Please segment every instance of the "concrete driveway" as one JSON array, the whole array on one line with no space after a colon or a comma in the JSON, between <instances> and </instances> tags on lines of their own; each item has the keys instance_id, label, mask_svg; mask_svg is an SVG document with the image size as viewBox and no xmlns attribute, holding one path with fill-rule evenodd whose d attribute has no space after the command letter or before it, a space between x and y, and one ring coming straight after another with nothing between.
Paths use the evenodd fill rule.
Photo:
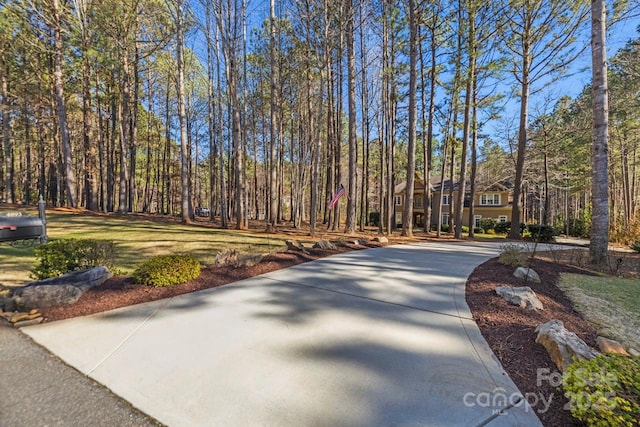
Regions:
<instances>
[{"instance_id":1,"label":"concrete driveway","mask_svg":"<svg viewBox=\"0 0 640 427\"><path fill-rule=\"evenodd\" d=\"M75 368L99 382L147 414L170 426L537 426L541 425L533 409L517 398L520 393L498 363L473 321L464 297L465 280L477 265L499 253L499 243L425 243L351 252L296 266L222 287L91 316L24 328L24 332Z\"/></svg>"}]
</instances>

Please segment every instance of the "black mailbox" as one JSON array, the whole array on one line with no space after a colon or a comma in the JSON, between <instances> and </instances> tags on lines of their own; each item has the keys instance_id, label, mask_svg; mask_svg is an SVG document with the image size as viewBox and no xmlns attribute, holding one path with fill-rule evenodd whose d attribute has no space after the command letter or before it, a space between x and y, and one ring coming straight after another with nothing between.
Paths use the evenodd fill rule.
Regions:
<instances>
[{"instance_id":1,"label":"black mailbox","mask_svg":"<svg viewBox=\"0 0 640 427\"><path fill-rule=\"evenodd\" d=\"M33 240L45 238L45 230L43 222L40 218L36 217L20 216L9 216L5 217L0 217L0 242L6 242L22 240Z\"/></svg>"},{"instance_id":2,"label":"black mailbox","mask_svg":"<svg viewBox=\"0 0 640 427\"><path fill-rule=\"evenodd\" d=\"M19 212L4 216L0 215L0 242L32 241L39 240L40 243L46 243L48 239L47 235L46 220L46 212L45 210L46 204L41 195L38 204L38 217L28 216L24 216Z\"/></svg>"}]
</instances>

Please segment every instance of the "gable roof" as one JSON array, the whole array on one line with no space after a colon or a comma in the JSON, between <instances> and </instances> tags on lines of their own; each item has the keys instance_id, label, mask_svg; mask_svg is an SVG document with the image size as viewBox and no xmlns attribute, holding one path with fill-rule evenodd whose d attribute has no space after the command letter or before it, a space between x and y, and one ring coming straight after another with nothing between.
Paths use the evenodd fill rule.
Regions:
<instances>
[{"instance_id":1,"label":"gable roof","mask_svg":"<svg viewBox=\"0 0 640 427\"><path fill-rule=\"evenodd\" d=\"M506 181L502 181L494 182L487 186L476 190L476 194L484 192L497 192L510 191L513 189L513 185L510 181ZM439 177L433 177L431 181L431 190L437 192L450 191L451 185L451 180L447 177L441 182ZM406 181L403 181L395 186L394 190L394 194L404 193L406 190ZM424 182L416 176L415 189L420 189L424 188ZM453 182L453 190L457 191L459 187L459 182ZM466 183L466 192L470 192L470 184L468 180Z\"/></svg>"}]
</instances>

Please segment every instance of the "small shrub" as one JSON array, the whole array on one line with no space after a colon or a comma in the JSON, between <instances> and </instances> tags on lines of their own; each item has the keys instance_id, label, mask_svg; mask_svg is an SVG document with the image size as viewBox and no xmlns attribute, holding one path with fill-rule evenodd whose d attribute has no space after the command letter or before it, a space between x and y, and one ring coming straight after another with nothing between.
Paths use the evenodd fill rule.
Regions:
<instances>
[{"instance_id":1,"label":"small shrub","mask_svg":"<svg viewBox=\"0 0 640 427\"><path fill-rule=\"evenodd\" d=\"M370 212L369 215L369 225L374 226L379 226L380 220L380 213L378 212Z\"/></svg>"},{"instance_id":2,"label":"small shrub","mask_svg":"<svg viewBox=\"0 0 640 427\"><path fill-rule=\"evenodd\" d=\"M497 234L496 233L495 229L488 229L487 231L486 229L486 234L493 235Z\"/></svg>"},{"instance_id":3,"label":"small shrub","mask_svg":"<svg viewBox=\"0 0 640 427\"><path fill-rule=\"evenodd\" d=\"M534 241L545 243L553 242L557 233L554 227L549 225L539 224L527 224L527 230L530 234L529 238Z\"/></svg>"},{"instance_id":4,"label":"small shrub","mask_svg":"<svg viewBox=\"0 0 640 427\"><path fill-rule=\"evenodd\" d=\"M511 222L509 221L505 221L507 222L500 222L495 225L494 229L496 233L501 234L507 234L510 232L511 226Z\"/></svg>"},{"instance_id":5,"label":"small shrub","mask_svg":"<svg viewBox=\"0 0 640 427\"><path fill-rule=\"evenodd\" d=\"M462 233L469 233L469 228L468 226L464 226L464 225L461 227Z\"/></svg>"},{"instance_id":6,"label":"small shrub","mask_svg":"<svg viewBox=\"0 0 640 427\"><path fill-rule=\"evenodd\" d=\"M579 361L572 364L568 367L563 376L563 387L565 396L569 399L569 405L571 412L574 417L590 426L637 426L640 419L640 360L616 354L602 354L589 361Z\"/></svg>"},{"instance_id":7,"label":"small shrub","mask_svg":"<svg viewBox=\"0 0 640 427\"><path fill-rule=\"evenodd\" d=\"M114 241L106 241L91 239L82 240L74 239L60 239L50 241L45 244L35 248L35 255L38 263L32 271L32 276L39 280L60 276L69 272L87 269L99 266L105 266L111 269L113 265L115 246Z\"/></svg>"},{"instance_id":8,"label":"small shrub","mask_svg":"<svg viewBox=\"0 0 640 427\"><path fill-rule=\"evenodd\" d=\"M474 227L474 233L479 234L485 234L485 230L483 228L479 227Z\"/></svg>"},{"instance_id":9,"label":"small shrub","mask_svg":"<svg viewBox=\"0 0 640 427\"><path fill-rule=\"evenodd\" d=\"M640 253L640 241L634 241L631 245L630 243L630 248L635 251L635 252Z\"/></svg>"},{"instance_id":10,"label":"small shrub","mask_svg":"<svg viewBox=\"0 0 640 427\"><path fill-rule=\"evenodd\" d=\"M133 273L132 277L136 283L158 287L162 287L171 286L183 283L196 278L200 275L201 266L198 260L190 255L168 255L166 256L157 256L139 265Z\"/></svg>"},{"instance_id":11,"label":"small shrub","mask_svg":"<svg viewBox=\"0 0 640 427\"><path fill-rule=\"evenodd\" d=\"M449 225L447 224L442 224L440 228L441 231L446 233L449 232Z\"/></svg>"},{"instance_id":12,"label":"small shrub","mask_svg":"<svg viewBox=\"0 0 640 427\"><path fill-rule=\"evenodd\" d=\"M498 223L498 221L494 218L481 218L479 221L479 225L481 229L488 230L492 229L494 230Z\"/></svg>"},{"instance_id":13,"label":"small shrub","mask_svg":"<svg viewBox=\"0 0 640 427\"><path fill-rule=\"evenodd\" d=\"M527 263L528 254L522 251L518 245L512 244L501 245L501 252L498 259L498 262L505 265L509 265L515 267L521 266L525 266Z\"/></svg>"}]
</instances>

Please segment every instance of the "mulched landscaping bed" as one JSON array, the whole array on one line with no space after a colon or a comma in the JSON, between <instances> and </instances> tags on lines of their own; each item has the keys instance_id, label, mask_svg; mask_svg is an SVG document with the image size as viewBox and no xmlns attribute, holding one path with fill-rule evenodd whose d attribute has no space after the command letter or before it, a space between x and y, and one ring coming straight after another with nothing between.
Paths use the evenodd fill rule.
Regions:
<instances>
[{"instance_id":1,"label":"mulched landscaping bed","mask_svg":"<svg viewBox=\"0 0 640 427\"><path fill-rule=\"evenodd\" d=\"M574 332L590 346L596 348L596 331L573 307L568 299L556 285L562 272L588 274L585 270L537 259L531 260L531 268L539 274L542 283L526 282L513 276L514 267L499 264L496 257L477 267L468 280L466 288L466 299L474 318L487 342L523 395L528 396L530 404L536 404L534 396L543 396L546 401L551 400L548 410L544 411L545 406L540 399L534 409L545 426L581 426L582 424L572 418L569 411L564 409L567 400L561 390L551 385L551 381L538 378L539 369L548 369L550 374L559 372L543 346L535 343L535 328L552 319L560 319L567 329ZM508 303L494 292L497 286L526 286L533 288L545 308L542 311L530 311Z\"/></svg>"},{"instance_id":2,"label":"mulched landscaping bed","mask_svg":"<svg viewBox=\"0 0 640 427\"><path fill-rule=\"evenodd\" d=\"M348 244L335 250L307 249L307 253L286 251L275 253L265 256L261 262L251 267L236 268L229 266L216 267L214 266L203 268L199 277L182 284L169 287L153 287L135 284L130 278L122 276L116 276L108 280L101 285L89 290L74 304L65 306L43 308L41 312L46 321L54 321L102 312L122 307L148 302L215 287L324 257L353 250L363 249L365 247ZM370 243L366 247L374 247L383 246L382 244Z\"/></svg>"}]
</instances>

